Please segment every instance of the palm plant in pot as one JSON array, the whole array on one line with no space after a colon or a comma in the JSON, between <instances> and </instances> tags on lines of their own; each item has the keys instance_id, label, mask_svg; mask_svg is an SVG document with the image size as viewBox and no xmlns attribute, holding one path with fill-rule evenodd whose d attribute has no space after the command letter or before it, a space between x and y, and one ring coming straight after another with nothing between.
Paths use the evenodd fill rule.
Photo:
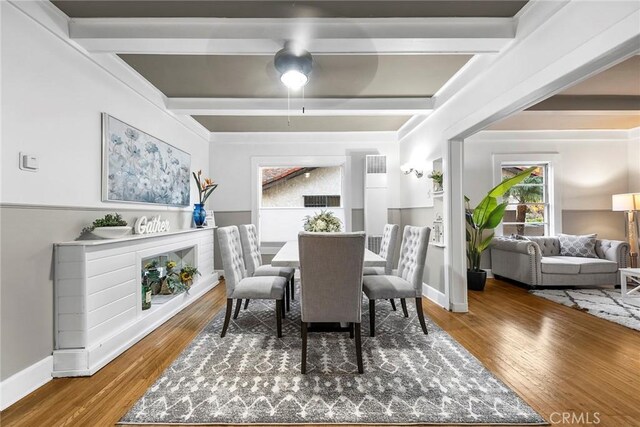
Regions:
<instances>
[{"instance_id":1,"label":"palm plant in pot","mask_svg":"<svg viewBox=\"0 0 640 427\"><path fill-rule=\"evenodd\" d=\"M528 178L536 168L531 167L514 176L503 181L492 189L475 208L471 208L469 198L465 196L467 256L468 263L467 280L468 290L483 290L486 282L486 271L480 268L481 255L489 246L494 236L494 230L503 220L508 201L498 203L498 199L508 193L511 188Z\"/></svg>"}]
</instances>

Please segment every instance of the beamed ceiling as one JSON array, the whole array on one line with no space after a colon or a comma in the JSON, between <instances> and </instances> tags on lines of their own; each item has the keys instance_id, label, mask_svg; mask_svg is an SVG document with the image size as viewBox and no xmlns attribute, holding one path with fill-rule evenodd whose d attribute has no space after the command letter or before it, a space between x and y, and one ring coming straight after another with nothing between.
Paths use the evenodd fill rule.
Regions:
<instances>
[{"instance_id":1,"label":"beamed ceiling","mask_svg":"<svg viewBox=\"0 0 640 427\"><path fill-rule=\"evenodd\" d=\"M528 2L512 0L436 1L432 0L358 1L301 0L261 1L239 0L158 1L73 0L51 2L70 17L69 28L70 37L89 52L120 57L119 67L130 67L165 95L167 109L200 129L198 123L211 132L262 132L394 131L400 129L412 116L428 116L442 100L441 91L474 55L500 52L514 39L517 28L517 14ZM640 126L640 56L635 56L528 109L493 125L492 130L589 129L628 129ZM288 95L274 67L273 57L286 41L298 41L314 55L314 67L304 93L292 92L290 105L286 99ZM482 70L469 66L465 79ZM455 84L448 88L444 98L455 95Z\"/></svg>"},{"instance_id":2,"label":"beamed ceiling","mask_svg":"<svg viewBox=\"0 0 640 427\"><path fill-rule=\"evenodd\" d=\"M509 117L491 126L489 130L578 130L601 129L632 129L640 126L640 56L636 55L596 75L574 85L557 95L553 96L526 110Z\"/></svg>"},{"instance_id":3,"label":"beamed ceiling","mask_svg":"<svg viewBox=\"0 0 640 427\"><path fill-rule=\"evenodd\" d=\"M358 1L306 1L302 0L262 1L235 0L159 1L72 0L51 2L72 19L69 24L70 37L91 53L115 55L165 95L167 109L180 116L190 116L211 132L354 131L396 131L412 117L429 115L434 107L434 96L477 53L495 53L507 46L515 36L516 21L512 19L528 1L505 0L439 1L430 0ZM273 64L273 56L288 40L303 41L314 57L314 67L304 94L292 92L291 111L286 107L287 90L280 81Z\"/></svg>"},{"instance_id":4,"label":"beamed ceiling","mask_svg":"<svg viewBox=\"0 0 640 427\"><path fill-rule=\"evenodd\" d=\"M306 1L302 0L260 1L237 0L231 1L128 1L96 0L92 1L71 0L52 2L69 16L75 18L118 17L207 17L230 18L289 18L310 17L373 18L396 17L512 17L525 5L526 1L507 0L435 1L431 0L389 1Z\"/></svg>"},{"instance_id":5,"label":"beamed ceiling","mask_svg":"<svg viewBox=\"0 0 640 427\"><path fill-rule=\"evenodd\" d=\"M379 97L431 97L470 59L469 55L410 55L388 56L364 55L319 55L314 58L314 68L304 94L308 97L325 98ZM221 55L121 55L122 59L169 97L210 97L287 98L287 91L280 81L271 56Z\"/></svg>"}]
</instances>

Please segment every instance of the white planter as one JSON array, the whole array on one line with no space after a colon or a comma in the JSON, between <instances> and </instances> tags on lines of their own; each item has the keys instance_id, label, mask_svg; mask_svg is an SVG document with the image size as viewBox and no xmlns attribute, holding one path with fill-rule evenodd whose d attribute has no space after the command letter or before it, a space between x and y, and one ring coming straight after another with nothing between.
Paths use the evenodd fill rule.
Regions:
<instances>
[{"instance_id":1,"label":"white planter","mask_svg":"<svg viewBox=\"0 0 640 427\"><path fill-rule=\"evenodd\" d=\"M131 233L132 227L128 226L114 226L110 227L96 227L92 232L95 236L107 239L112 239L119 238Z\"/></svg>"}]
</instances>

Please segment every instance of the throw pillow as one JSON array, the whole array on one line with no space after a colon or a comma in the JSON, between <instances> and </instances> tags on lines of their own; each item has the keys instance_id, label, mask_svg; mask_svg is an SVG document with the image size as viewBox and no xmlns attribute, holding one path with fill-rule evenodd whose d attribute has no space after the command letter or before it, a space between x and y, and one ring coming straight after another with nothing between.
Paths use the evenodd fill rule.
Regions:
<instances>
[{"instance_id":1,"label":"throw pillow","mask_svg":"<svg viewBox=\"0 0 640 427\"><path fill-rule=\"evenodd\" d=\"M560 255L565 256L579 257L594 258L598 258L595 249L597 234L583 235L573 235L559 234L558 237L560 244Z\"/></svg>"}]
</instances>

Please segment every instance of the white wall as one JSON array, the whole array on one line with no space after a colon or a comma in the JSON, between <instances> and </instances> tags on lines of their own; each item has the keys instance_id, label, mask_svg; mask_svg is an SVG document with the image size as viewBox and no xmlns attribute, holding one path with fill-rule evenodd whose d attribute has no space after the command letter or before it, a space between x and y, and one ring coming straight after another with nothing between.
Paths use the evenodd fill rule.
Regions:
<instances>
[{"instance_id":1,"label":"white wall","mask_svg":"<svg viewBox=\"0 0 640 427\"><path fill-rule=\"evenodd\" d=\"M186 128L174 118L139 95L64 41L43 28L7 2L0 2L1 11L2 121L1 139L0 206L2 213L2 253L1 282L2 319L0 386L4 386L6 378L15 378L24 369L50 356L53 348L53 301L51 271L53 242L76 239L83 225L88 225L93 218L104 215L106 209L123 212L127 220L146 211L165 211L177 228L189 223L189 208L171 209L146 205L101 203L101 112L106 112L190 153L192 157L192 169L209 170L209 143ZM36 173L21 171L18 167L18 152L38 155L41 169ZM46 205L63 207L46 209ZM192 190L192 201L197 196Z\"/></svg>"},{"instance_id":2,"label":"white wall","mask_svg":"<svg viewBox=\"0 0 640 427\"><path fill-rule=\"evenodd\" d=\"M628 161L629 183L628 181L629 192L640 192L640 127L631 132L631 138L628 144Z\"/></svg>"},{"instance_id":3,"label":"white wall","mask_svg":"<svg viewBox=\"0 0 640 427\"><path fill-rule=\"evenodd\" d=\"M493 154L526 153L559 153L559 164L554 166L560 168L560 179L555 182L556 188L560 190L562 210L611 210L611 195L629 191L627 162L629 146L627 139L620 137L620 132L614 130L607 138L607 132L568 132L564 131L532 132L481 132L465 141L465 164L464 191L476 204L494 184L493 179Z\"/></svg>"},{"instance_id":4,"label":"white wall","mask_svg":"<svg viewBox=\"0 0 640 427\"><path fill-rule=\"evenodd\" d=\"M235 136L233 140L221 139L211 144L211 167L213 178L221 184L211 198L214 211L251 211L251 158L270 156L351 156L350 192L352 209L362 209L364 190L364 155L369 154L384 154L388 156L389 188L399 188L399 178L398 145L395 137L384 133L373 133L357 140L348 134L341 133L309 135L286 134L281 136L260 134ZM390 190L389 207L398 207L400 203L399 192Z\"/></svg>"},{"instance_id":5,"label":"white wall","mask_svg":"<svg viewBox=\"0 0 640 427\"><path fill-rule=\"evenodd\" d=\"M201 169L205 171L209 169L209 151L207 142L123 84L66 43L58 39L6 2L2 2L3 11L2 24L2 100L4 125L2 131L2 186L1 203L12 203L104 207L101 201L101 112L106 112L191 154L193 170ZM18 157L20 151L38 155L41 169L36 173L18 170Z\"/></svg>"}]
</instances>

